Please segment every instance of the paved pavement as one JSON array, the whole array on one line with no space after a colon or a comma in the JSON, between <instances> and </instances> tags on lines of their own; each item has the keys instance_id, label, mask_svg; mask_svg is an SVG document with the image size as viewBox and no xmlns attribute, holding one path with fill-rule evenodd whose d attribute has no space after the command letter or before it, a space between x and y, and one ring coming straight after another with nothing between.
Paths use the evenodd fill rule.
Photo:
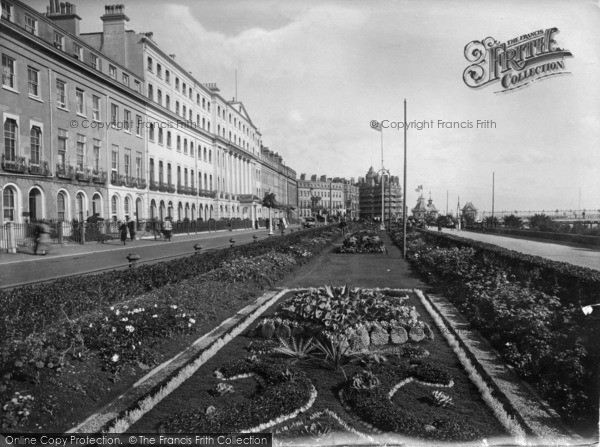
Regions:
<instances>
[{"instance_id":1,"label":"paved pavement","mask_svg":"<svg viewBox=\"0 0 600 447\"><path fill-rule=\"evenodd\" d=\"M552 241L541 241L518 238L466 231L456 231L445 229L442 231L462 237L473 239L497 245L505 248L532 255L540 256L551 260L564 262L583 267L600 270L600 247L596 247L572 244L556 243Z\"/></svg>"},{"instance_id":2,"label":"paved pavement","mask_svg":"<svg viewBox=\"0 0 600 447\"><path fill-rule=\"evenodd\" d=\"M141 256L139 263L151 263L166 259L191 255L195 253L194 245L199 242L205 250L229 247L231 237L239 244L252 242L254 234L258 236L259 240L268 237L268 230L259 230L239 230L192 234L180 234L174 235L171 242L157 241L152 237L123 244L118 240L113 240L103 244L92 242L82 244L67 244L63 246L52 246L50 253L45 256L35 255L27 251L11 254L4 252L0 253L0 288L14 287L31 283L47 281L61 277L113 269L127 268L129 263L125 256L133 252ZM298 226L292 226L291 230L298 231Z\"/></svg>"}]
</instances>

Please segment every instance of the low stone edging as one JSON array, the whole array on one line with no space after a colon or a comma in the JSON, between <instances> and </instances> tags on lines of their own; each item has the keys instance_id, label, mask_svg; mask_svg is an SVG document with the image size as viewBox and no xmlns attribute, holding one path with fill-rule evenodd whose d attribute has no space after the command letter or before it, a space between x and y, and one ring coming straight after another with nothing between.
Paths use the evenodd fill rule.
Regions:
<instances>
[{"instance_id":1,"label":"low stone edging","mask_svg":"<svg viewBox=\"0 0 600 447\"><path fill-rule=\"evenodd\" d=\"M504 425L519 444L548 445L573 445L582 439L568 430L563 424L556 412L546 403L540 400L504 362L496 351L491 348L479 335L470 329L456 327L460 325L469 326L465 321L459 321L460 315L450 315L457 310L441 296L425 294L419 290L415 291L463 365L471 378L500 421ZM517 420L508 415L502 405L506 405L514 413L518 415ZM498 394L502 399L502 404L493 394Z\"/></svg>"},{"instance_id":2,"label":"low stone edging","mask_svg":"<svg viewBox=\"0 0 600 447\"><path fill-rule=\"evenodd\" d=\"M231 340L241 333L249 326L269 307L289 290L266 292L253 303L240 310L232 317L225 320L213 330L197 339L194 343L174 357L155 368L135 383L130 390L120 396L77 426L66 433L95 433L99 432L122 433L180 385Z\"/></svg>"}]
</instances>

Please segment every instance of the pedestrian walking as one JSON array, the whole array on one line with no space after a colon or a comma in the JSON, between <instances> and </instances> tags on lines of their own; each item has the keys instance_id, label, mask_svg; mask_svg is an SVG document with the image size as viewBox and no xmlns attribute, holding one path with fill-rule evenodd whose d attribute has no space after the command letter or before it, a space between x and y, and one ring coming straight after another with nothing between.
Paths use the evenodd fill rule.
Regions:
<instances>
[{"instance_id":1,"label":"pedestrian walking","mask_svg":"<svg viewBox=\"0 0 600 447\"><path fill-rule=\"evenodd\" d=\"M123 222L120 227L119 229L120 231L120 238L123 243L123 245L127 245L126 244L128 233L128 226L127 222Z\"/></svg>"},{"instance_id":2,"label":"pedestrian walking","mask_svg":"<svg viewBox=\"0 0 600 447\"><path fill-rule=\"evenodd\" d=\"M42 220L39 221L34 230L34 254L38 254L37 253L39 249L41 255L46 255L49 251L51 241L50 234L50 227L46 221Z\"/></svg>"},{"instance_id":3,"label":"pedestrian walking","mask_svg":"<svg viewBox=\"0 0 600 447\"><path fill-rule=\"evenodd\" d=\"M163 232L164 236L167 241L171 241L173 227L170 221L170 217L167 217L164 223L163 224Z\"/></svg>"},{"instance_id":4,"label":"pedestrian walking","mask_svg":"<svg viewBox=\"0 0 600 447\"><path fill-rule=\"evenodd\" d=\"M129 230L130 240L133 241L134 241L136 233L136 223L134 220L130 220L129 217L130 216L127 216L128 230Z\"/></svg>"}]
</instances>

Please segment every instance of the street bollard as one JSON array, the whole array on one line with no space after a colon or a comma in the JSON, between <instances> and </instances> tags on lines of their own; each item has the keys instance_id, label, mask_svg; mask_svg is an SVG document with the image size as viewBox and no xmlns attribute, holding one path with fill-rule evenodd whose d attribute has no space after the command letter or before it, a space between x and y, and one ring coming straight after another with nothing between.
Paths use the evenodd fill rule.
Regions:
<instances>
[{"instance_id":1,"label":"street bollard","mask_svg":"<svg viewBox=\"0 0 600 447\"><path fill-rule=\"evenodd\" d=\"M230 244L230 248L233 248L235 246L235 242L237 242L232 238L229 240Z\"/></svg>"},{"instance_id":2,"label":"street bollard","mask_svg":"<svg viewBox=\"0 0 600 447\"><path fill-rule=\"evenodd\" d=\"M6 248L8 253L16 254L17 252L17 246L16 242L15 233L14 223L12 222L8 222L5 224L7 240L7 244Z\"/></svg>"},{"instance_id":3,"label":"street bollard","mask_svg":"<svg viewBox=\"0 0 600 447\"><path fill-rule=\"evenodd\" d=\"M257 235L253 235L253 242L256 242L258 240L258 236Z\"/></svg>"},{"instance_id":4,"label":"street bollard","mask_svg":"<svg viewBox=\"0 0 600 447\"><path fill-rule=\"evenodd\" d=\"M195 251L195 254L200 254L200 253L203 248L203 246L197 243L193 247Z\"/></svg>"},{"instance_id":5,"label":"street bollard","mask_svg":"<svg viewBox=\"0 0 600 447\"><path fill-rule=\"evenodd\" d=\"M135 267L136 263L141 257L140 255L134 253L130 253L126 258L129 262L129 267L130 269L134 267Z\"/></svg>"}]
</instances>

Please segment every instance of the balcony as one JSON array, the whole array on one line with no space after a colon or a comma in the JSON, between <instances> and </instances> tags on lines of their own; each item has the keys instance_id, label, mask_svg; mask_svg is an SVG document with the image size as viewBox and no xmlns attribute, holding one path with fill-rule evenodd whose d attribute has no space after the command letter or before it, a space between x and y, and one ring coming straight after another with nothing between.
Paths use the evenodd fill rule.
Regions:
<instances>
[{"instance_id":1,"label":"balcony","mask_svg":"<svg viewBox=\"0 0 600 447\"><path fill-rule=\"evenodd\" d=\"M162 192L166 192L168 191L168 187L167 184L161 181L159 181L158 186L158 191Z\"/></svg>"},{"instance_id":2,"label":"balcony","mask_svg":"<svg viewBox=\"0 0 600 447\"><path fill-rule=\"evenodd\" d=\"M91 172L89 169L82 169L78 167L76 170L75 178L79 181L86 182L90 182L92 177Z\"/></svg>"},{"instance_id":3,"label":"balcony","mask_svg":"<svg viewBox=\"0 0 600 447\"><path fill-rule=\"evenodd\" d=\"M127 176L123 176L125 184L126 187L133 188L137 187L137 178L135 177Z\"/></svg>"},{"instance_id":4,"label":"balcony","mask_svg":"<svg viewBox=\"0 0 600 447\"><path fill-rule=\"evenodd\" d=\"M194 187L191 187L190 190L190 194L194 196L197 196L198 194L198 189Z\"/></svg>"},{"instance_id":5,"label":"balcony","mask_svg":"<svg viewBox=\"0 0 600 447\"><path fill-rule=\"evenodd\" d=\"M217 196L217 192L216 190L212 190L200 189L198 192L199 196L204 197L214 198Z\"/></svg>"},{"instance_id":6,"label":"balcony","mask_svg":"<svg viewBox=\"0 0 600 447\"><path fill-rule=\"evenodd\" d=\"M159 189L159 182L152 180L150 180L149 185L149 189L152 191L158 191Z\"/></svg>"},{"instance_id":7,"label":"balcony","mask_svg":"<svg viewBox=\"0 0 600 447\"><path fill-rule=\"evenodd\" d=\"M167 188L167 192L172 193L172 194L176 192L177 190L177 189L174 184L168 184Z\"/></svg>"},{"instance_id":8,"label":"balcony","mask_svg":"<svg viewBox=\"0 0 600 447\"><path fill-rule=\"evenodd\" d=\"M9 172L22 173L22 174L27 173L28 169L25 157L21 157L17 156L13 157L6 157L4 154L2 157L2 167L5 171Z\"/></svg>"},{"instance_id":9,"label":"balcony","mask_svg":"<svg viewBox=\"0 0 600 447\"><path fill-rule=\"evenodd\" d=\"M115 171L111 171L111 184L115 186L124 186L126 183L126 179L124 175L119 174Z\"/></svg>"},{"instance_id":10,"label":"balcony","mask_svg":"<svg viewBox=\"0 0 600 447\"><path fill-rule=\"evenodd\" d=\"M140 189L144 189L144 191L147 187L147 183L145 179L141 178L137 178L137 188Z\"/></svg>"},{"instance_id":11,"label":"balcony","mask_svg":"<svg viewBox=\"0 0 600 447\"><path fill-rule=\"evenodd\" d=\"M71 180L75 178L75 171L74 167L67 163L63 164L59 163L56 166L56 175L58 178Z\"/></svg>"},{"instance_id":12,"label":"balcony","mask_svg":"<svg viewBox=\"0 0 600 447\"><path fill-rule=\"evenodd\" d=\"M38 163L32 163L30 160L29 169L29 173L32 175L36 175L40 176L51 177L52 173L49 167L49 163L45 161L41 161Z\"/></svg>"},{"instance_id":13,"label":"balcony","mask_svg":"<svg viewBox=\"0 0 600 447\"><path fill-rule=\"evenodd\" d=\"M101 169L96 169L92 170L92 182L99 184L106 184L107 180L107 173Z\"/></svg>"},{"instance_id":14,"label":"balcony","mask_svg":"<svg viewBox=\"0 0 600 447\"><path fill-rule=\"evenodd\" d=\"M178 185L177 189L177 193L179 194L183 194L190 195L191 193L191 188L187 187L189 186L184 186Z\"/></svg>"}]
</instances>

